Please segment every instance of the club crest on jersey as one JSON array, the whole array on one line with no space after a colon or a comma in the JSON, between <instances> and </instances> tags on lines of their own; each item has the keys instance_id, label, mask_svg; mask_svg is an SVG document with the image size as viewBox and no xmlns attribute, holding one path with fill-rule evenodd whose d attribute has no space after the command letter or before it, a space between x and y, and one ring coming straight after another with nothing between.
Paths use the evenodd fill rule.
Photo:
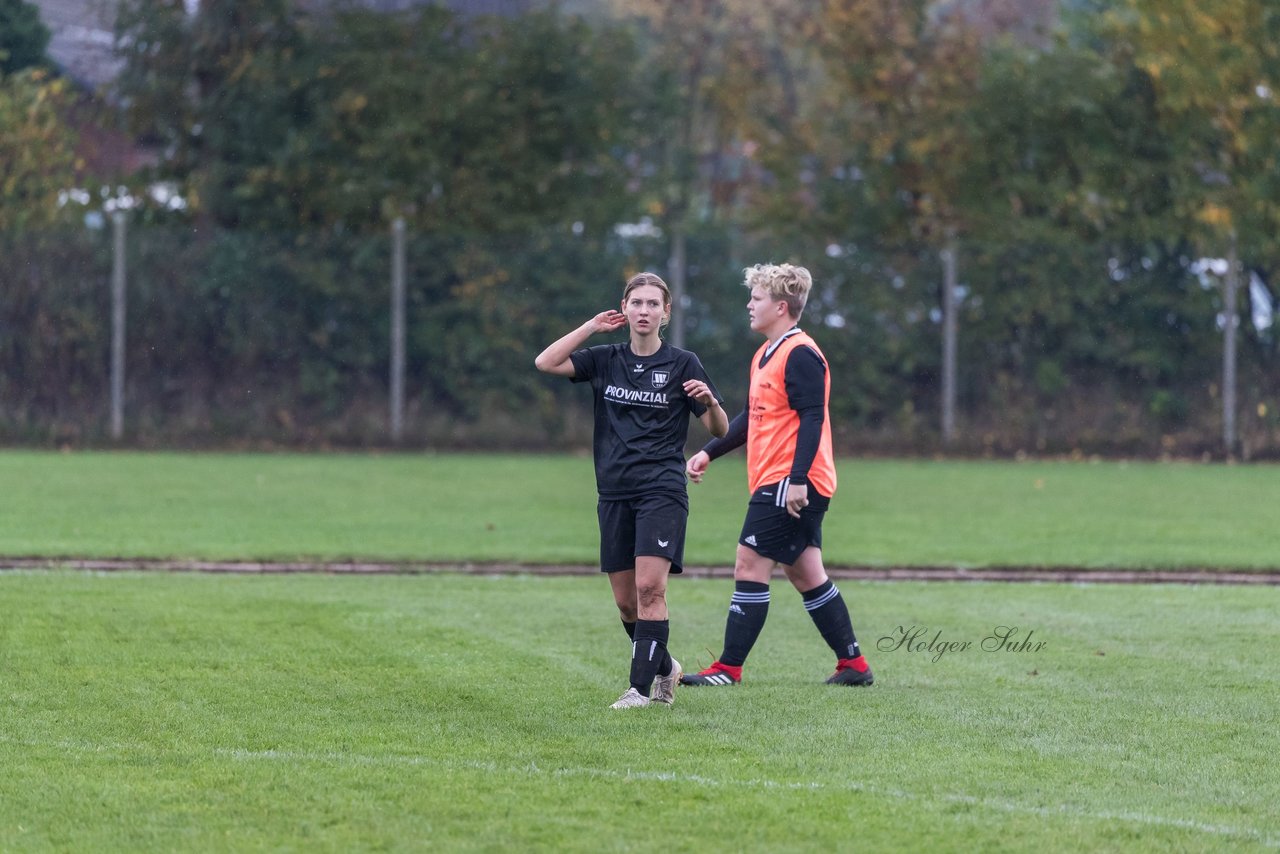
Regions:
<instances>
[{"instance_id":1,"label":"club crest on jersey","mask_svg":"<svg viewBox=\"0 0 1280 854\"><path fill-rule=\"evenodd\" d=\"M656 388L661 388L667 384L669 377L669 373L666 371L653 371L651 377L652 385Z\"/></svg>"}]
</instances>

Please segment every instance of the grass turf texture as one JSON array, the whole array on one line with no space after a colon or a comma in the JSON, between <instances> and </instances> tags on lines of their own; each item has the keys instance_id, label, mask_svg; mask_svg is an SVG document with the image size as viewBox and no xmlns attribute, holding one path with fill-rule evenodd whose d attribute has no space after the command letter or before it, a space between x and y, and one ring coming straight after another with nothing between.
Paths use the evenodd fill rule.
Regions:
<instances>
[{"instance_id":1,"label":"grass turf texture","mask_svg":"<svg viewBox=\"0 0 1280 854\"><path fill-rule=\"evenodd\" d=\"M350 576L243 577L200 574L0 572L0 850L330 850L570 851L1097 850L1156 851L1264 850L1280 845L1280 738L1274 724L1280 590L1159 585L1142 587L845 582L842 586L879 679L870 690L823 686L832 661L792 591L776 581L770 620L740 688L679 690L675 707L614 711L606 707L625 688L627 642L600 577ZM672 583L673 651L692 669L718 649L730 584L725 580L683 579ZM902 626L976 647L947 653L875 649ZM1000 625L1016 626L1042 649L982 651L978 643Z\"/></svg>"},{"instance_id":2,"label":"grass turf texture","mask_svg":"<svg viewBox=\"0 0 1280 854\"><path fill-rule=\"evenodd\" d=\"M571 456L56 453L0 451L0 556L449 561L499 561L594 564L597 560L594 478L589 458ZM1277 467L1139 463L869 461L840 460L841 485L824 527L824 552L829 565L1277 568L1273 513ZM715 461L705 483L691 486L691 518L685 558L692 565L730 565L745 505L745 476L740 454Z\"/></svg>"}]
</instances>

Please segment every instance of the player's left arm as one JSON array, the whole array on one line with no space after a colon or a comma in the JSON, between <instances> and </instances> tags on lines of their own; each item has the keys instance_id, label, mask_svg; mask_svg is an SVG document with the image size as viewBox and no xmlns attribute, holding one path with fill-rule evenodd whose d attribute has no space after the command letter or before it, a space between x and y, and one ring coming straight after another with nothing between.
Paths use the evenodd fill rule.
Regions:
<instances>
[{"instance_id":1,"label":"player's left arm","mask_svg":"<svg viewBox=\"0 0 1280 854\"><path fill-rule=\"evenodd\" d=\"M720 438L727 434L729 421L721 403L713 397L707 405L707 409L699 418L713 437Z\"/></svg>"},{"instance_id":2,"label":"player's left arm","mask_svg":"<svg viewBox=\"0 0 1280 854\"><path fill-rule=\"evenodd\" d=\"M696 356L691 356L691 371L692 377L683 383L685 394L706 408L698 417L714 438L724 437L728 431L729 421L716 390Z\"/></svg>"},{"instance_id":3,"label":"player's left arm","mask_svg":"<svg viewBox=\"0 0 1280 854\"><path fill-rule=\"evenodd\" d=\"M789 355L785 371L785 386L790 407L797 413L799 423L786 502L788 513L798 519L800 510L808 504L808 474L819 449L826 416L825 394L826 364L810 347L796 347Z\"/></svg>"}]
</instances>

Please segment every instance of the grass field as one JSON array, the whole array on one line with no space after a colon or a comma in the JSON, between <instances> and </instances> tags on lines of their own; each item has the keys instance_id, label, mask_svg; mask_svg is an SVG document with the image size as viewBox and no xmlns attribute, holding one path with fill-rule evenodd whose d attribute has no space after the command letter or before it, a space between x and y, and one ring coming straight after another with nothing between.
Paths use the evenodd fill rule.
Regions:
<instances>
[{"instance_id":1,"label":"grass field","mask_svg":"<svg viewBox=\"0 0 1280 854\"><path fill-rule=\"evenodd\" d=\"M565 456L49 453L0 451L0 556L44 556L237 559L349 559L594 564L597 559L594 482L589 458ZM1280 568L1275 542L1276 467L1138 463L867 461L841 460L841 485L824 528L826 559L832 565ZM730 564L745 504L745 477L740 457L717 460L704 483L690 488L692 513L685 559L692 565Z\"/></svg>"},{"instance_id":2,"label":"grass field","mask_svg":"<svg viewBox=\"0 0 1280 854\"><path fill-rule=\"evenodd\" d=\"M0 572L0 851L113 851L404 850L475 851L1244 851L1280 847L1280 738L1275 725L1280 589L850 582L842 584L879 679L869 690L823 686L830 658L793 593L776 583L774 609L741 687L679 691L675 706L615 712L605 708L625 686L627 643L599 577L349 576L244 577L201 574L79 573ZM672 586L673 652L693 667L719 645L728 581L681 578ZM929 639L974 643L968 651L893 650L900 628L927 627ZM999 626L1012 626L1041 649L983 651L979 646Z\"/></svg>"},{"instance_id":3,"label":"grass field","mask_svg":"<svg viewBox=\"0 0 1280 854\"><path fill-rule=\"evenodd\" d=\"M625 688L628 648L603 578L518 575L263 576L43 570L0 572L0 851L901 851L1231 851L1280 849L1279 587L840 582L878 681L869 690L822 686L832 659L786 582L774 581L774 607L741 687L680 690L675 707L614 712L606 707ZM597 547L590 460L573 457L223 455L0 452L0 556L536 562L593 564ZM830 564L1274 569L1274 466L847 461L825 533ZM727 564L744 507L742 464L727 458L692 493L689 563ZM672 580L672 652L693 670L720 649L730 581L688 578Z\"/></svg>"}]
</instances>

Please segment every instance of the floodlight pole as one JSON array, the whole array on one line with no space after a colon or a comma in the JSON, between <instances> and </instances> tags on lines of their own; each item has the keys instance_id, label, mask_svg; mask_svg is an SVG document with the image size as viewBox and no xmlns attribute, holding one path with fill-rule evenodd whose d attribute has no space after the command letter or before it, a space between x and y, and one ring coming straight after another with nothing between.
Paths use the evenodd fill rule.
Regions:
<instances>
[{"instance_id":1,"label":"floodlight pole","mask_svg":"<svg viewBox=\"0 0 1280 854\"><path fill-rule=\"evenodd\" d=\"M110 372L110 435L113 440L120 440L123 436L126 300L126 214L122 209L112 212L113 238L112 302L112 326Z\"/></svg>"},{"instance_id":2,"label":"floodlight pole","mask_svg":"<svg viewBox=\"0 0 1280 854\"><path fill-rule=\"evenodd\" d=\"M392 230L391 322L390 385L390 426L391 440L395 443L402 441L405 376L405 240L406 226L403 217L394 219Z\"/></svg>"}]
</instances>

